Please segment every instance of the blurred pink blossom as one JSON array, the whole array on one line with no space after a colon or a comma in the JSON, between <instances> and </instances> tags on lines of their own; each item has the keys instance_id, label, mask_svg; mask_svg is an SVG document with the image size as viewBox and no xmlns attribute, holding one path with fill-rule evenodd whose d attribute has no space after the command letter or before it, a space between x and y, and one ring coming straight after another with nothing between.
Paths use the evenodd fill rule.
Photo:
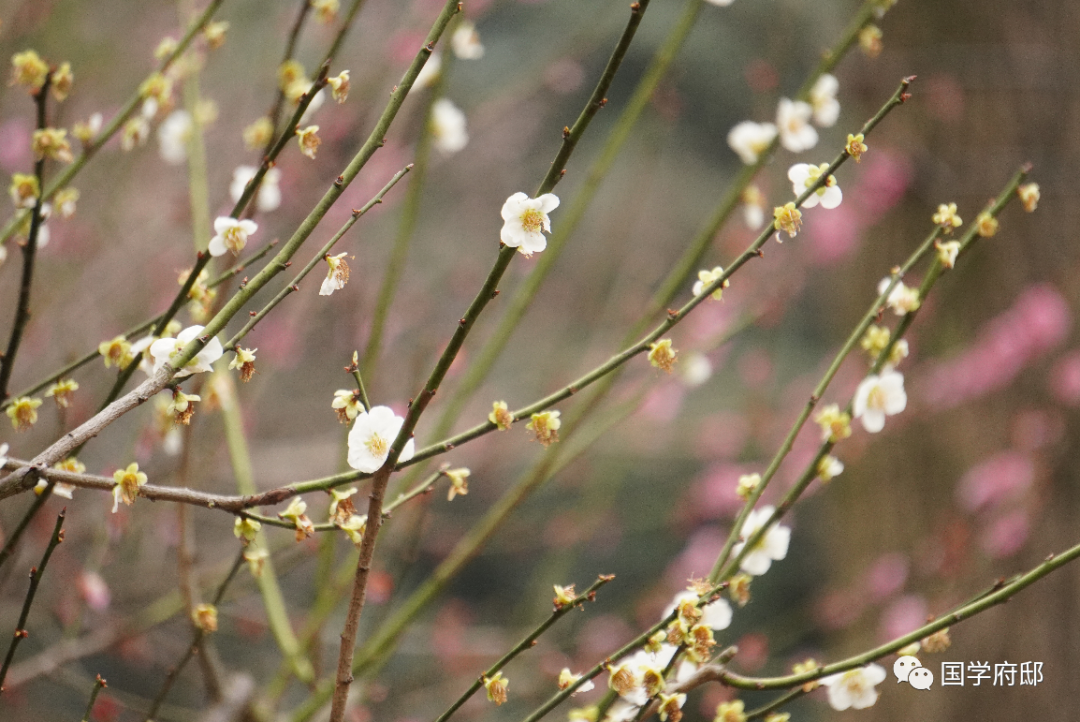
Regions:
<instances>
[{"instance_id":1,"label":"blurred pink blossom","mask_svg":"<svg viewBox=\"0 0 1080 722\"><path fill-rule=\"evenodd\" d=\"M748 465L727 463L719 463L706 468L695 481L689 493L694 519L701 520L733 517L743 503L736 493L738 478L743 475L761 471Z\"/></svg>"},{"instance_id":2,"label":"blurred pink blossom","mask_svg":"<svg viewBox=\"0 0 1080 722\"><path fill-rule=\"evenodd\" d=\"M7 172L30 172L33 161L31 154L31 138L33 127L26 118L19 116L0 124L0 166Z\"/></svg>"},{"instance_id":3,"label":"blurred pink blossom","mask_svg":"<svg viewBox=\"0 0 1080 722\"><path fill-rule=\"evenodd\" d=\"M108 586L104 580L98 573L90 571L81 573L78 579L78 588L80 594L90 608L95 611L103 611L109 607L111 600L111 594Z\"/></svg>"},{"instance_id":4,"label":"blurred pink blossom","mask_svg":"<svg viewBox=\"0 0 1080 722\"><path fill-rule=\"evenodd\" d=\"M731 457L737 455L745 445L749 434L748 425L744 415L723 411L711 415L700 420L697 426L698 430L696 448L700 453L701 458L710 459L718 457Z\"/></svg>"},{"instance_id":5,"label":"blurred pink blossom","mask_svg":"<svg viewBox=\"0 0 1080 722\"><path fill-rule=\"evenodd\" d=\"M693 577L704 577L709 573L726 539L726 535L717 528L710 526L696 531L690 538L684 550L669 564L665 573L665 577L671 586L678 588L684 587L687 580Z\"/></svg>"},{"instance_id":6,"label":"blurred pink blossom","mask_svg":"<svg viewBox=\"0 0 1080 722\"><path fill-rule=\"evenodd\" d=\"M1067 406L1073 407L1080 406L1080 350L1070 352L1056 362L1050 375L1049 382L1050 388L1057 400Z\"/></svg>"},{"instance_id":7,"label":"blurred pink blossom","mask_svg":"<svg viewBox=\"0 0 1080 722\"><path fill-rule=\"evenodd\" d=\"M844 204L830 211L815 213L807 224L806 236L809 242L808 251L810 264L824 266L838 262L847 256L857 247L863 227L859 212L851 204Z\"/></svg>"},{"instance_id":8,"label":"blurred pink blossom","mask_svg":"<svg viewBox=\"0 0 1080 722\"><path fill-rule=\"evenodd\" d=\"M1014 499L1029 489L1034 479L1034 465L1028 456L1019 452L1007 451L993 456L969 470L960 481L957 487L957 498L962 508L972 513L988 506L996 506L1007 500Z\"/></svg>"},{"instance_id":9,"label":"blurred pink blossom","mask_svg":"<svg viewBox=\"0 0 1080 722\"><path fill-rule=\"evenodd\" d=\"M865 583L866 590L874 601L881 601L893 595L902 589L907 579L909 571L909 563L907 557L900 553L887 553L875 560L866 576Z\"/></svg>"},{"instance_id":10,"label":"blurred pink blossom","mask_svg":"<svg viewBox=\"0 0 1080 722\"><path fill-rule=\"evenodd\" d=\"M845 206L858 209L863 213L862 223L868 226L878 221L882 215L899 203L911 182L914 173L912 164L905 155L889 149L876 147L864 157L862 171L854 184L844 191L849 201Z\"/></svg>"},{"instance_id":11,"label":"blurred pink blossom","mask_svg":"<svg viewBox=\"0 0 1080 722\"><path fill-rule=\"evenodd\" d=\"M1058 291L1048 284L1038 284L1025 291L1010 309L985 324L970 347L955 358L929 364L917 385L917 395L939 411L950 408L968 399L977 397L1006 385L1027 365L1063 341L1071 329L1071 313L1065 300Z\"/></svg>"},{"instance_id":12,"label":"blurred pink blossom","mask_svg":"<svg viewBox=\"0 0 1080 722\"><path fill-rule=\"evenodd\" d=\"M923 625L926 621L928 607L925 598L919 595L904 595L893 602L882 614L879 630L880 637L884 640L890 640L908 634Z\"/></svg>"},{"instance_id":13,"label":"blurred pink blossom","mask_svg":"<svg viewBox=\"0 0 1080 722\"><path fill-rule=\"evenodd\" d=\"M1028 515L1025 509L1016 509L994 520L983 532L980 538L981 547L988 555L994 558L1003 558L1013 555L1022 548L1028 537L1030 526Z\"/></svg>"}]
</instances>

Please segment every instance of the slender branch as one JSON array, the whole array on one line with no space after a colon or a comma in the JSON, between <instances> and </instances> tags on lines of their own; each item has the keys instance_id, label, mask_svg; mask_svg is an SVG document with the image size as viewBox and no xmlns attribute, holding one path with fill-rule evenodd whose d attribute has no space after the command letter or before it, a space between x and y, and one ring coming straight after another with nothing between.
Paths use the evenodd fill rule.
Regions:
<instances>
[{"instance_id":1,"label":"slender branch","mask_svg":"<svg viewBox=\"0 0 1080 722\"><path fill-rule=\"evenodd\" d=\"M682 14L657 52L606 140L603 148L587 171L581 188L564 210L560 210L559 222L551 234L544 252L539 257L534 267L514 293L497 327L472 360L450 397L432 432L436 439L447 435L473 393L483 381L506 345L579 224L639 118L692 29L704 0L688 0Z\"/></svg>"},{"instance_id":2,"label":"slender branch","mask_svg":"<svg viewBox=\"0 0 1080 722\"><path fill-rule=\"evenodd\" d=\"M356 17L367 0L354 0L354 1L348 12L343 19L341 26L323 60L324 63L332 61L338 52L354 22Z\"/></svg>"},{"instance_id":3,"label":"slender branch","mask_svg":"<svg viewBox=\"0 0 1080 722\"><path fill-rule=\"evenodd\" d=\"M40 453L33 461L33 465L21 468L0 482L0 500L33 486L37 471L67 456L70 451L94 436L128 411L143 403L163 388L175 373L174 368L181 368L242 309L248 300L280 272L383 142L384 137L422 68L458 5L452 0L448 0L446 5L401 81L392 93L387 105L368 138L341 175L337 178L280 251L253 279L236 293L204 328L204 336L194 340L178 353L172 364L166 364L142 384L107 407ZM175 303L177 309L209 256L203 252ZM242 210L245 200L242 196L236 207ZM244 194L249 197L253 188L250 184Z\"/></svg>"},{"instance_id":4,"label":"slender branch","mask_svg":"<svg viewBox=\"0 0 1080 722\"><path fill-rule=\"evenodd\" d=\"M369 574L377 537L381 524L381 509L388 482L403 447L412 434L421 415L433 397L479 315L494 296L499 282L517 250L504 245L500 249L497 259L487 278L463 317L431 373L421 393L413 400L385 462L373 478L368 511L368 521L363 534L354 587L342 636L334 693L332 698L330 722L342 722L348 690L353 678L351 671L360 616L364 605ZM538 196L551 190L562 176L572 152L594 116L606 102L606 93L648 6L650 0L641 0L632 5L630 19L588 103L579 116L572 129L564 129L562 145L536 194ZM450 1L444 11L447 21L461 7Z\"/></svg>"},{"instance_id":5,"label":"slender branch","mask_svg":"<svg viewBox=\"0 0 1080 722\"><path fill-rule=\"evenodd\" d=\"M802 687L798 687L782 695L770 702L746 713L746 721L763 718L772 712L782 707L807 693Z\"/></svg>"},{"instance_id":6,"label":"slender branch","mask_svg":"<svg viewBox=\"0 0 1080 722\"><path fill-rule=\"evenodd\" d=\"M300 8L288 35L282 61L278 67L282 66L293 58L296 44L300 33L312 7L310 0L300 0ZM277 128L285 99L285 90L279 86L270 110L267 116L271 122L271 127ZM264 154L269 154L273 145L273 138L267 144Z\"/></svg>"},{"instance_id":7,"label":"slender branch","mask_svg":"<svg viewBox=\"0 0 1080 722\"><path fill-rule=\"evenodd\" d=\"M791 507L816 476L818 464L835 446L836 442L825 440L819 448L818 452L810 462L799 479L785 494L766 523L747 539L739 555L724 564L718 563L709 579L719 581L731 575L744 556L750 552L770 529ZM988 211L995 218L1015 196L1015 191L1026 178L1030 168L1025 165L1008 182ZM878 373L887 361L894 343L904 335L917 314L917 310L906 313L891 335L890 344L879 354L870 370L871 375ZM741 533L742 524L760 493L755 492L750 498L734 524L725 549L729 552L734 537ZM940 259L936 258L920 288L920 299L924 298L938 278L942 269ZM971 224L961 240L961 246L967 248L978 235L978 222ZM853 399L846 404L845 411L850 414L853 407ZM932 233L928 243L935 238Z\"/></svg>"},{"instance_id":8,"label":"slender branch","mask_svg":"<svg viewBox=\"0 0 1080 722\"><path fill-rule=\"evenodd\" d=\"M51 199L57 191L67 186L89 161L120 129L125 122L136 112L143 100L141 92L137 89L119 111L95 139L84 145L82 153L57 176L42 193L41 201L45 202ZM176 46L175 50L162 60L153 74L164 74L187 49L193 39L209 21L220 7L224 0L212 0L205 10L187 30ZM9 220L0 233L0 244L6 242L16 231L25 218L25 211L21 211Z\"/></svg>"},{"instance_id":9,"label":"slender branch","mask_svg":"<svg viewBox=\"0 0 1080 722\"><path fill-rule=\"evenodd\" d=\"M560 619L572 610L583 605L585 601L595 601L595 594L598 589L614 579L614 575L601 575L589 588L575 597L571 603L556 607L549 617L483 673L452 705L437 718L434 722L445 722L479 690L483 685L485 678L490 678L506 666L510 661L523 652L533 647L537 639Z\"/></svg>"},{"instance_id":10,"label":"slender branch","mask_svg":"<svg viewBox=\"0 0 1080 722\"><path fill-rule=\"evenodd\" d=\"M274 308L291 293L299 290L298 284L321 261L352 226L373 207L381 203L384 195L406 174L413 168L412 163L397 172L379 192L361 208L353 210L351 216L321 249L312 258L294 278L291 282L285 286L259 311L253 315L243 328L224 344L225 348L233 348Z\"/></svg>"},{"instance_id":11,"label":"slender branch","mask_svg":"<svg viewBox=\"0 0 1080 722\"><path fill-rule=\"evenodd\" d=\"M198 627L193 634L192 640L178 663L168 671L162 686L153 700L144 718L145 722L152 722L180 673L193 656L198 653L198 649L206 633L204 629ZM237 556L228 574L218 588L212 602L215 607L220 604L229 585L245 561L242 550Z\"/></svg>"},{"instance_id":12,"label":"slender branch","mask_svg":"<svg viewBox=\"0 0 1080 722\"><path fill-rule=\"evenodd\" d=\"M0 400L6 400L8 396L8 386L23 334L30 317L30 301L38 238L43 221L42 214L43 198L39 195L35 200L31 210L31 220L27 240L22 249L23 262L21 280L16 312L6 351L0 359ZM48 93L53 75L49 71L45 77L44 83L34 96L38 130L44 130L48 125L46 112ZM45 154L35 161L34 172L38 188L42 188L44 182Z\"/></svg>"},{"instance_id":13,"label":"slender branch","mask_svg":"<svg viewBox=\"0 0 1080 722\"><path fill-rule=\"evenodd\" d=\"M37 495L16 527L5 541L4 545L0 552L0 569L6 563L13 553L22 535L41 508L47 501L51 494L44 491L51 492L54 481L50 480L42 494Z\"/></svg>"},{"instance_id":14,"label":"slender branch","mask_svg":"<svg viewBox=\"0 0 1080 722\"><path fill-rule=\"evenodd\" d=\"M1059 554L1050 554L1043 563L979 599L933 621L908 634L862 653L822 667L810 672L780 677L753 678L725 671L722 682L728 686L750 690L785 689L858 667L883 657L945 628L1006 602L1015 594L1062 566L1080 557L1080 543Z\"/></svg>"},{"instance_id":15,"label":"slender branch","mask_svg":"<svg viewBox=\"0 0 1080 722\"><path fill-rule=\"evenodd\" d=\"M82 719L82 722L91 722L91 715L98 696L101 690L107 687L106 680L102 678L99 673L96 677L95 683L90 695L89 701Z\"/></svg>"},{"instance_id":16,"label":"slender branch","mask_svg":"<svg viewBox=\"0 0 1080 722\"><path fill-rule=\"evenodd\" d=\"M19 643L29 635L26 627L28 616L43 574L55 548L63 541L64 537L62 529L67 509L61 511L57 518L52 535L42 558L38 566L31 569L30 574L30 583L9 649L0 670L0 696L4 690L4 682Z\"/></svg>"}]
</instances>

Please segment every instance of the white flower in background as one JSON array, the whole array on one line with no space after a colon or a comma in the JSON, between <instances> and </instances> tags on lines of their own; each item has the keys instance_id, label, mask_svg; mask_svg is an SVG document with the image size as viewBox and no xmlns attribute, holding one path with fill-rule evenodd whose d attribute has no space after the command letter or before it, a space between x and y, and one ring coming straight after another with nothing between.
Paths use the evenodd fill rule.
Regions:
<instances>
[{"instance_id":1,"label":"white flower in background","mask_svg":"<svg viewBox=\"0 0 1080 722\"><path fill-rule=\"evenodd\" d=\"M466 127L466 115L453 102L445 98L441 98L433 102L430 127L435 147L441 152L448 155L461 151L467 144L469 139Z\"/></svg>"},{"instance_id":2,"label":"white flower in background","mask_svg":"<svg viewBox=\"0 0 1080 722\"><path fill-rule=\"evenodd\" d=\"M202 334L204 327L200 325L194 325L180 331L176 338L164 337L153 342L149 348L150 354L154 359L154 370L155 374L165 363L171 363L172 359L189 343L197 338ZM212 364L223 355L223 349L220 341L215 336L207 343L185 367L177 372L176 376L181 377L193 374L212 371Z\"/></svg>"},{"instance_id":3,"label":"white flower in background","mask_svg":"<svg viewBox=\"0 0 1080 722\"><path fill-rule=\"evenodd\" d=\"M300 124L305 124L309 122L315 112L317 112L325 102L325 89L320 89L312 99L307 108L301 117ZM306 89L305 87L304 93L309 91L313 83L309 83Z\"/></svg>"},{"instance_id":4,"label":"white flower in background","mask_svg":"<svg viewBox=\"0 0 1080 722\"><path fill-rule=\"evenodd\" d=\"M827 73L820 77L810 91L809 96L813 112L814 122L821 127L832 127L836 122L840 112L840 105L836 97L840 86L835 76Z\"/></svg>"},{"instance_id":5,"label":"white flower in background","mask_svg":"<svg viewBox=\"0 0 1080 722\"><path fill-rule=\"evenodd\" d=\"M281 174L279 168L271 168L265 173L256 198L257 209L261 212L269 212L275 210L280 206L282 198L279 185ZM256 174L258 168L248 165L241 165L234 170L229 192L234 203L239 201L247 185Z\"/></svg>"},{"instance_id":6,"label":"white flower in background","mask_svg":"<svg viewBox=\"0 0 1080 722\"><path fill-rule=\"evenodd\" d=\"M215 236L211 240L207 248L211 255L217 257L229 252L236 256L243 250L250 235L255 234L258 225L252 220L240 220L223 216L217 218L214 223Z\"/></svg>"},{"instance_id":7,"label":"white flower in background","mask_svg":"<svg viewBox=\"0 0 1080 722\"><path fill-rule=\"evenodd\" d=\"M833 709L841 711L851 708L862 709L872 706L876 701L879 694L875 687L886 679L886 672L879 664L869 664L869 665L821 678L820 683L828 688L828 700Z\"/></svg>"},{"instance_id":8,"label":"white flower in background","mask_svg":"<svg viewBox=\"0 0 1080 722\"><path fill-rule=\"evenodd\" d=\"M357 416L348 438L348 454L347 461L350 467L365 473L372 473L378 470L387 459L390 449L402 426L404 419L398 416L387 406L373 406L370 411L361 413ZM398 459L400 463L412 458L415 450L414 439L409 439L404 446Z\"/></svg>"},{"instance_id":9,"label":"white flower in background","mask_svg":"<svg viewBox=\"0 0 1080 722\"><path fill-rule=\"evenodd\" d=\"M617 699L612 705L604 719L605 722L631 722L636 716L640 707L632 704L622 699Z\"/></svg>"},{"instance_id":10,"label":"white flower in background","mask_svg":"<svg viewBox=\"0 0 1080 722\"><path fill-rule=\"evenodd\" d=\"M886 300L886 304L899 316L916 311L921 305L918 289L906 286L903 282L898 282ZM877 290L879 294L884 293L891 281L891 277L886 277L879 282Z\"/></svg>"},{"instance_id":11,"label":"white flower in background","mask_svg":"<svg viewBox=\"0 0 1080 722\"><path fill-rule=\"evenodd\" d=\"M792 182L795 195L799 196L816 183L829 166L828 162L817 166L808 164L795 164L789 169L788 178ZM833 209L839 206L842 200L842 192L837 184L834 176L829 175L823 185L815 190L803 203L803 208L810 208L819 204L826 209Z\"/></svg>"},{"instance_id":12,"label":"white flower in background","mask_svg":"<svg viewBox=\"0 0 1080 722\"><path fill-rule=\"evenodd\" d=\"M814 110L808 103L801 101L793 101L787 98L781 98L777 113L777 126L779 131L781 145L788 150L795 153L801 152L813 148L818 141L818 133L809 122Z\"/></svg>"},{"instance_id":13,"label":"white flower in background","mask_svg":"<svg viewBox=\"0 0 1080 722\"><path fill-rule=\"evenodd\" d=\"M717 6L728 6L732 4L735 0L705 0L710 4Z\"/></svg>"},{"instance_id":14,"label":"white flower in background","mask_svg":"<svg viewBox=\"0 0 1080 722\"><path fill-rule=\"evenodd\" d=\"M192 118L186 110L176 110L165 119L160 126L157 133L160 155L168 164L179 165L186 161L188 153L187 145L193 130Z\"/></svg>"},{"instance_id":15,"label":"white flower in background","mask_svg":"<svg viewBox=\"0 0 1080 722\"><path fill-rule=\"evenodd\" d=\"M506 200L501 210L501 215L504 221L500 236L502 243L509 247L517 248L519 252L528 257L534 253L543 251L546 247L547 240L543 233L551 231L548 213L560 205L559 197L549 193L534 199L521 192L517 192Z\"/></svg>"},{"instance_id":16,"label":"white flower in background","mask_svg":"<svg viewBox=\"0 0 1080 722\"><path fill-rule=\"evenodd\" d=\"M711 376L713 372L713 367L707 356L699 352L695 352L688 355L680 368L680 377L685 386L692 388L697 387L705 383Z\"/></svg>"},{"instance_id":17,"label":"white flower in background","mask_svg":"<svg viewBox=\"0 0 1080 722\"><path fill-rule=\"evenodd\" d=\"M790 540L790 528L777 524L772 525L759 541L741 561L740 568L749 575L760 576L770 568L772 561L785 558ZM773 506L767 505L751 511L744 523L741 532L741 541L732 549L735 556L740 554L747 540L765 525L775 510Z\"/></svg>"},{"instance_id":18,"label":"white flower in background","mask_svg":"<svg viewBox=\"0 0 1080 722\"><path fill-rule=\"evenodd\" d=\"M419 88L426 88L431 86L437 79L441 71L441 55L437 52L433 52L421 69L414 82L414 87Z\"/></svg>"},{"instance_id":19,"label":"white flower in background","mask_svg":"<svg viewBox=\"0 0 1080 722\"><path fill-rule=\"evenodd\" d=\"M455 55L460 59L467 60L473 60L482 58L484 54L484 47L480 41L479 35L474 24L467 20L462 20L453 34L451 40L451 46Z\"/></svg>"},{"instance_id":20,"label":"white flower in background","mask_svg":"<svg viewBox=\"0 0 1080 722\"><path fill-rule=\"evenodd\" d=\"M342 289L349 280L350 270L348 264L344 259L347 254L343 253L334 256L328 255L325 258L328 264L328 270L327 277L324 279L320 288L319 295L327 296L332 294L336 290Z\"/></svg>"},{"instance_id":21,"label":"white flower in background","mask_svg":"<svg viewBox=\"0 0 1080 722\"><path fill-rule=\"evenodd\" d=\"M886 416L898 414L906 408L907 399L903 384L903 375L894 370L887 370L878 375L869 375L860 384L854 397L853 412L855 418L861 418L865 430L875 434L883 429Z\"/></svg>"},{"instance_id":22,"label":"white flower in background","mask_svg":"<svg viewBox=\"0 0 1080 722\"><path fill-rule=\"evenodd\" d=\"M759 229L765 224L765 197L757 185L751 184L746 187L743 191L741 197L743 204L743 215L744 221L748 228L755 230Z\"/></svg>"},{"instance_id":23,"label":"white flower in background","mask_svg":"<svg viewBox=\"0 0 1080 722\"><path fill-rule=\"evenodd\" d=\"M776 126L771 123L758 123L751 121L744 121L733 127L729 132L727 139L729 147L738 154L743 163L749 165L756 163L761 153L765 151L773 141L778 131Z\"/></svg>"}]
</instances>

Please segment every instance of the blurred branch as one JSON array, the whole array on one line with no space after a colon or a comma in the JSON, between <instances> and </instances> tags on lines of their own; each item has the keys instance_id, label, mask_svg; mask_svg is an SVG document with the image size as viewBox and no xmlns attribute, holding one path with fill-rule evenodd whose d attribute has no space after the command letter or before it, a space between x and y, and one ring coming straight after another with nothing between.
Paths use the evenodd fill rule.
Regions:
<instances>
[{"instance_id":1,"label":"blurred branch","mask_svg":"<svg viewBox=\"0 0 1080 722\"><path fill-rule=\"evenodd\" d=\"M0 669L0 696L4 690L4 682L19 643L29 635L26 626L28 617L40 580L55 549L65 539L62 529L66 513L66 509L59 513L51 537L44 554L38 566L30 570L30 583L9 649Z\"/></svg>"},{"instance_id":2,"label":"blurred branch","mask_svg":"<svg viewBox=\"0 0 1080 722\"><path fill-rule=\"evenodd\" d=\"M496 294L498 284L517 250L501 244L497 259L478 293L463 316L419 395L413 399L400 429L383 465L374 475L368 510L368 522L364 530L356 572L355 583L342 636L335 686L332 697L330 722L342 722L349 688L353 679L352 668L359 620L364 604L368 579L378 533L382 522L381 509L389 478L407 441L411 436L420 417L435 394L457 354L480 314ZM631 5L630 18L588 102L572 128L564 128L562 145L534 197L551 191L565 172L566 165L578 142L596 114L606 103L606 94L649 4L649 0L642 0ZM461 7L450 0L440 17L444 25Z\"/></svg>"},{"instance_id":3,"label":"blurred branch","mask_svg":"<svg viewBox=\"0 0 1080 722\"><path fill-rule=\"evenodd\" d=\"M280 650L298 678L307 683L314 681L314 669L299 644L291 625L285 601L269 554L264 558L262 572L258 576L257 581L270 629ZM217 386L222 411L226 441L237 486L241 492L252 494L255 490L250 454L243 426L243 421L233 377L228 374L219 374ZM253 541L252 548L268 550L264 531L258 530Z\"/></svg>"},{"instance_id":4,"label":"blurred branch","mask_svg":"<svg viewBox=\"0 0 1080 722\"><path fill-rule=\"evenodd\" d=\"M164 683L152 702L144 718L145 722L152 722L175 681L187 663L196 654L207 631L200 627L195 629L192 640L177 665L168 671ZM234 562L228 574L218 588L212 602L214 607L220 605L226 590L238 571L244 563L244 558L242 550Z\"/></svg>"},{"instance_id":5,"label":"blurred branch","mask_svg":"<svg viewBox=\"0 0 1080 722\"><path fill-rule=\"evenodd\" d=\"M107 687L106 679L105 681L100 674L96 676L95 683L90 695L89 701L82 719L82 722L90 722L94 705L99 694L102 689Z\"/></svg>"}]
</instances>

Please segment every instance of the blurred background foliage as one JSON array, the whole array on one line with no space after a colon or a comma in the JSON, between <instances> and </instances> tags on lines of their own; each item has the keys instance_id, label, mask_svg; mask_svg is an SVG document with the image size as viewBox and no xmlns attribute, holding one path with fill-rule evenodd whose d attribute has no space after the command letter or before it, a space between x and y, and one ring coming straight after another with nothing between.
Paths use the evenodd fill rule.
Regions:
<instances>
[{"instance_id":1,"label":"blurred background foliage","mask_svg":"<svg viewBox=\"0 0 1080 722\"><path fill-rule=\"evenodd\" d=\"M841 170L842 207L806 213L806 230L736 275L722 302L705 304L672 334L683 361L670 378L638 359L624 372L606 408L641 396L638 410L557 471L415 622L365 693L354 719L430 719L550 609L551 586L616 574L594 605L570 616L509 668L510 703L500 709L476 698L458 713L461 719L518 717L548 697L561 666L588 667L654 620L691 574L707 574L735 513L737 475L761 470L883 277L927 234L936 204L953 201L970 221L1023 161L1032 161L1043 199L1035 215L1008 207L997 236L983 242L941 281L909 334L908 410L873 438L860 429L838 449L847 471L796 507L791 553L753 584L753 600L719 639L740 646L732 666L744 673L779 674L807 656L833 660L906 632L993 583L1077 542L1080 356L1073 320L1079 302L1073 168L1080 159L1079 9L1069 2L902 2L883 19L884 51L874 60L855 50L839 64L841 120L797 160L783 150L758 179L771 207L787 199L789 164L829 160L907 75L917 75L913 99L881 124L862 163ZM479 423L497 398L517 407L562 386L611 355L740 166L725 137L741 119L771 120L778 98L792 95L856 10L855 1L738 0L729 8L707 6L540 295L456 428ZM464 4L487 49L483 60L455 62L443 91L468 114L469 147L457 155L433 155L412 247L376 368L366 381L373 401L401 409L418 388L495 256L501 203L511 192L534 189L590 91L627 16L625 0L486 0ZM187 643L187 621L160 611L176 584L176 512L144 501L111 516L107 495L78 490L69 508L68 538L49 570L20 659L25 662L62 641L115 633L115 643L11 690L4 703L20 719L75 719L98 672L110 681L100 719L135 720ZM130 154L111 143L74 183L83 193L75 219L51 222L52 242L40 255L32 319L12 385L18 389L166 306L193 250L186 172L162 162L153 140ZM403 183L342 242L353 268L349 286L328 298L317 296L314 276L250 335L259 373L239 391L260 488L341 471L345 432L330 408L334 390L352 384L340 368L367 343L372 312L401 214ZM1004 605L953 629L951 650L923 660L938 675L938 661L1043 662L1045 680L1036 688L900 688L889 677L874 708L846 715L866 720L1072 718L1070 701L1080 700L1079 570L1069 566ZM52 61L71 60L77 81L56 122L66 125L100 110L108 117L148 72L157 42L180 27L173 1L6 0L0 4L0 44L7 55L32 46ZM287 237L362 142L441 4L433 0L369 0L332 70L351 69L354 89L346 105L327 104L316 117L324 143L314 163L288 148L281 161L283 208L258 217L260 240ZM519 426L454 450L446 459L472 469L469 495L447 503L441 492L399 512L384 530L360 641L367 639L501 495L546 452ZM199 84L221 113L206 135L212 214L227 214L232 169L259 159L241 143L241 130L267 110L296 2L228 0L218 16L231 24L226 45L208 56ZM683 2L654 0L622 69L556 192L567 204ZM257 591L245 573L224 606L216 646L223 663L266 681L280 665ZM176 483L177 457L165 454L146 407L130 414L88 446L81 459L97 474L137 460L156 484ZM414 155L424 91L409 99L379 152L311 239L321 242ZM293 542L289 531L269 531L295 627L310 607L327 552L344 559L348 540ZM81 390L64 417L47 408L31 434L0 434L24 458L91 414L113 379L98 362L78 374ZM191 484L227 494L235 489L218 414L203 412L192 430ZM202 594L209 595L236 549L228 515L192 509ZM22 91L0 93L0 170L27 173L33 107ZM8 571L0 617L12 624L22 599L23 570L36 559L53 523L44 513ZM163 719L197 719L204 692L193 666L172 694ZM737 213L718 235L703 266L724 265L754 237ZM449 394L503 311L498 300L479 324L443 388ZM818 440L815 426L804 431L766 501L799 474ZM310 22L297 53L310 72L332 37L332 27ZM0 271L0 327L6 336L17 288L16 253ZM845 402L865 371L863 358L848 359L826 399ZM729 689L699 689L685 708L690 719L709 719ZM325 625L315 657L324 675L335 657L342 612ZM792 706L795 720L834 719L820 691ZM682 376L693 351L705 355L714 373L695 387ZM537 261L517 258L501 286L507 299ZM0 529L10 530L29 499L0 505ZM416 433L423 446L440 411L438 397ZM306 695L296 684L285 696L287 708ZM722 343L749 313L754 323Z\"/></svg>"}]
</instances>

